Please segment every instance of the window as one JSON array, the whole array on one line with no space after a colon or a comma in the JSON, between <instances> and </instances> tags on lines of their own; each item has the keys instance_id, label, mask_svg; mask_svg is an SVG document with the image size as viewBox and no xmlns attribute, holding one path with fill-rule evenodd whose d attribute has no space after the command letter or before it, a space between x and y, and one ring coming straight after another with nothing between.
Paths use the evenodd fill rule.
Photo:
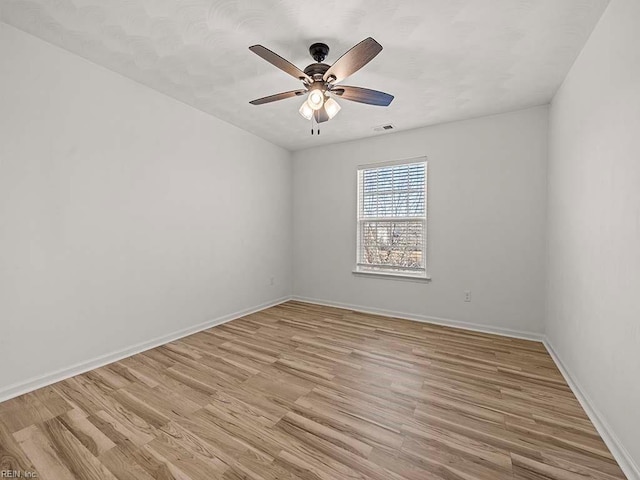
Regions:
<instances>
[{"instance_id":1,"label":"window","mask_svg":"<svg viewBox=\"0 0 640 480\"><path fill-rule=\"evenodd\" d=\"M426 263L426 195L427 163L425 158L419 160L393 164L364 166L358 169L357 254L357 264L356 273L372 273L421 278L427 278Z\"/></svg>"}]
</instances>

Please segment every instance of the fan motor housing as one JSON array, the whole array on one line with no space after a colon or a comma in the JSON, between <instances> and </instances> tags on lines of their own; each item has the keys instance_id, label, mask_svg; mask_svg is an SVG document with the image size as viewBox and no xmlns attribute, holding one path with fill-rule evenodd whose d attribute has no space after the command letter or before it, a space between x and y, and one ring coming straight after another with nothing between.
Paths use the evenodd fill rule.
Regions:
<instances>
[{"instance_id":1,"label":"fan motor housing","mask_svg":"<svg viewBox=\"0 0 640 480\"><path fill-rule=\"evenodd\" d=\"M324 74L329 68L330 66L324 63L313 63L308 66L304 69L304 73L315 80L317 79L316 75L319 75L321 79L324 75Z\"/></svg>"}]
</instances>

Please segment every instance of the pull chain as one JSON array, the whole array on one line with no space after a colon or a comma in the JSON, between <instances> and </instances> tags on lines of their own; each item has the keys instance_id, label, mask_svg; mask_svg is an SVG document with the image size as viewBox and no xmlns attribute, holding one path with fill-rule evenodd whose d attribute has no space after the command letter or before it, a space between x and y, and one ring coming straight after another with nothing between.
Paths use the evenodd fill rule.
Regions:
<instances>
[{"instance_id":1,"label":"pull chain","mask_svg":"<svg viewBox=\"0 0 640 480\"><path fill-rule=\"evenodd\" d=\"M311 118L311 135L314 135L314 120L316 120L315 124L316 122L317 130L316 128L317 135L320 135L320 131L319 124L315 118L315 111Z\"/></svg>"}]
</instances>

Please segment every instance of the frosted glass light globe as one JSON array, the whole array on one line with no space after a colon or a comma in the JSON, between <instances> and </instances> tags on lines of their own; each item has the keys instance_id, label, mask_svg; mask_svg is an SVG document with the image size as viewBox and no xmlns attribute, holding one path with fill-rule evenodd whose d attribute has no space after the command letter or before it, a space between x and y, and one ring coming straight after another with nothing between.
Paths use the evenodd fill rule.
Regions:
<instances>
[{"instance_id":1,"label":"frosted glass light globe","mask_svg":"<svg viewBox=\"0 0 640 480\"><path fill-rule=\"evenodd\" d=\"M319 90L313 90L308 97L308 103L310 107L314 110L318 110L323 107L324 101L324 94Z\"/></svg>"}]
</instances>

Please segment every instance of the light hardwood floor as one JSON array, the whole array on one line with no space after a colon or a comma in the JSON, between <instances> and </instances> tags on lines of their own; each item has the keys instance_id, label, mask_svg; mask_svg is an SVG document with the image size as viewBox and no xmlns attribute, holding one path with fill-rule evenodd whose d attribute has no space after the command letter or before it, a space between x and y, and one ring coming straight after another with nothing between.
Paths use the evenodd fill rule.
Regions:
<instances>
[{"instance_id":1,"label":"light hardwood floor","mask_svg":"<svg viewBox=\"0 0 640 480\"><path fill-rule=\"evenodd\" d=\"M621 479L622 473L542 345L533 342L299 303L288 302L58 383L0 404L0 470L36 471L41 479L181 479L268 480L297 478L319 480L354 479L398 480Z\"/></svg>"}]
</instances>

